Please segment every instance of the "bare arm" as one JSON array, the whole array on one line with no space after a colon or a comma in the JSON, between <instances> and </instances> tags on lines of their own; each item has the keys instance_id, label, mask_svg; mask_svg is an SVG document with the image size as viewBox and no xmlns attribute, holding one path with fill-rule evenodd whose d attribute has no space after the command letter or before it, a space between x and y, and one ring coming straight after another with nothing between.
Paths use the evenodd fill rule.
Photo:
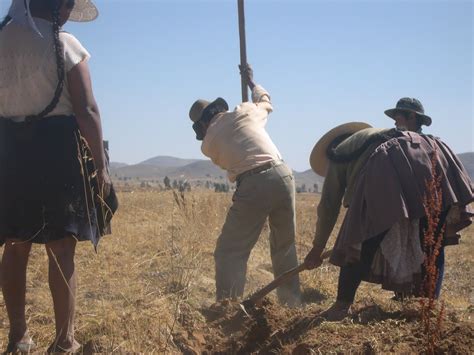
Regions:
<instances>
[{"instance_id":1,"label":"bare arm","mask_svg":"<svg viewBox=\"0 0 474 355\"><path fill-rule=\"evenodd\" d=\"M321 255L325 248L328 240L337 220L339 214L342 201L346 187L346 164L334 164L330 163L329 168L324 183L321 199L317 209L318 219L317 219L315 236L312 249L306 257L305 262L307 268L312 269L319 266L323 262Z\"/></svg>"},{"instance_id":2,"label":"bare arm","mask_svg":"<svg viewBox=\"0 0 474 355\"><path fill-rule=\"evenodd\" d=\"M94 160L98 171L99 181L101 184L110 182L106 169L101 122L99 110L93 94L89 68L86 60L74 66L67 74L68 82L68 87L71 97L73 108L81 133L87 141L91 149Z\"/></svg>"}]
</instances>

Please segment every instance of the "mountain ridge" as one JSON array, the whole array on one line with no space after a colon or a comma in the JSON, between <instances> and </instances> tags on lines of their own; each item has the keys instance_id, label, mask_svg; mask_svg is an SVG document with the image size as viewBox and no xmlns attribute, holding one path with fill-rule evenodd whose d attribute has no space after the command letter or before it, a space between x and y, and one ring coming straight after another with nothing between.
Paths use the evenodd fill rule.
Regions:
<instances>
[{"instance_id":1,"label":"mountain ridge","mask_svg":"<svg viewBox=\"0 0 474 355\"><path fill-rule=\"evenodd\" d=\"M123 163L111 162L111 175L116 178L121 179L125 179L152 180L161 182L166 176L173 180L186 180L192 183L197 181L228 182L226 171L213 164L210 160L200 159L187 159L163 155L158 155L137 164L128 165ZM310 169L301 172L294 171L296 186L305 185L307 189L315 190L315 185L318 185L318 191L321 191L324 178L316 174ZM466 152L457 155L465 167L472 180L474 178L474 152Z\"/></svg>"}]
</instances>

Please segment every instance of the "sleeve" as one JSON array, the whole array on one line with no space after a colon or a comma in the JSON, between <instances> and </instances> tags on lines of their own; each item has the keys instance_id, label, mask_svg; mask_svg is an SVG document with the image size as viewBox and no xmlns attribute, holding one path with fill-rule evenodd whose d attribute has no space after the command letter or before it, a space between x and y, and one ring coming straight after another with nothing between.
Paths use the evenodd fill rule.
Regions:
<instances>
[{"instance_id":1,"label":"sleeve","mask_svg":"<svg viewBox=\"0 0 474 355\"><path fill-rule=\"evenodd\" d=\"M270 96L268 92L260 85L256 85L252 91L252 102L258 106L256 107L258 107L267 111L267 113L272 113L273 109Z\"/></svg>"},{"instance_id":2,"label":"sleeve","mask_svg":"<svg viewBox=\"0 0 474 355\"><path fill-rule=\"evenodd\" d=\"M317 219L315 237L313 242L313 246L322 250L324 249L338 217L344 194L346 187L346 176L347 164L336 164L330 163L327 175L324 182L321 199L317 209Z\"/></svg>"},{"instance_id":3,"label":"sleeve","mask_svg":"<svg viewBox=\"0 0 474 355\"><path fill-rule=\"evenodd\" d=\"M61 42L62 42L64 47L65 69L68 73L73 67L82 62L90 58L90 54L74 36L66 32L61 32L60 35Z\"/></svg>"}]
</instances>

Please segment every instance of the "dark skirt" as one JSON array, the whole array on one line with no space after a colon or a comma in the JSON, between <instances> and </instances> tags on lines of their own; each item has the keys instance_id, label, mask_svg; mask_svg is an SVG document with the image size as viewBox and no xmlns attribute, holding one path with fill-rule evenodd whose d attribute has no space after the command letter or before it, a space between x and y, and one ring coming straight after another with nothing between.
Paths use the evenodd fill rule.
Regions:
<instances>
[{"instance_id":1,"label":"dark skirt","mask_svg":"<svg viewBox=\"0 0 474 355\"><path fill-rule=\"evenodd\" d=\"M75 117L69 116L58 116L45 118L33 123L16 123L0 119L0 246L4 243L6 238L42 244L60 239L72 234L79 241L90 240L96 248L101 236L110 233L110 220L114 212L99 194L95 168L91 153L86 141L80 134ZM112 197L116 203L115 193Z\"/></svg>"}]
</instances>

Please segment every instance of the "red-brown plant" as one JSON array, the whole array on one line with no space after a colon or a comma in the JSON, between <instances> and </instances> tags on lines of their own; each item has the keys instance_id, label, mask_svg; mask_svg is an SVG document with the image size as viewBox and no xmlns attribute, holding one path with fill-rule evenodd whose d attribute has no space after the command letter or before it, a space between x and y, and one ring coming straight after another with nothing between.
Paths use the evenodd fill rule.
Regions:
<instances>
[{"instance_id":1,"label":"red-brown plant","mask_svg":"<svg viewBox=\"0 0 474 355\"><path fill-rule=\"evenodd\" d=\"M427 220L427 226L424 231L423 240L424 261L423 266L425 273L422 285L421 312L421 321L425 337L426 352L429 354L434 354L437 344L440 339L445 306L442 301L437 315L436 298L436 287L439 275L436 263L442 247L445 225L440 225L443 204L441 182L442 177L437 168L438 162L438 155L435 150L431 158L431 176L425 183L426 189L426 193L424 197L424 207Z\"/></svg>"}]
</instances>

